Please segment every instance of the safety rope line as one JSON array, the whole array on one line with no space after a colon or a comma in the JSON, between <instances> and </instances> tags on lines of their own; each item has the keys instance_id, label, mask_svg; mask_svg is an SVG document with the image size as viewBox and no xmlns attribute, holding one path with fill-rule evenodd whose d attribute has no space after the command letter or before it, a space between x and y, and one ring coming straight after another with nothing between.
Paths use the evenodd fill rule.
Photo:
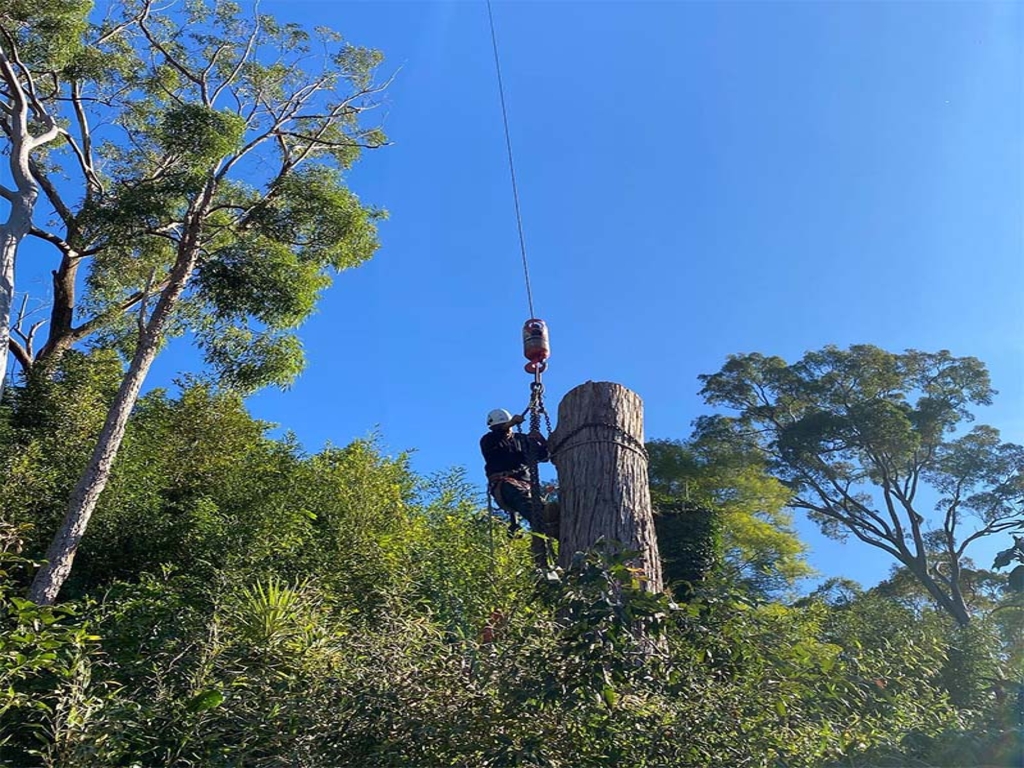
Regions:
<instances>
[{"instance_id":1,"label":"safety rope line","mask_svg":"<svg viewBox=\"0 0 1024 768\"><path fill-rule=\"evenodd\" d=\"M515 169L508 117L493 14L491 0L487 0L487 6L494 57L503 122L513 197L524 276L529 310L531 319L535 317L534 305L530 277L517 181Z\"/></svg>"}]
</instances>

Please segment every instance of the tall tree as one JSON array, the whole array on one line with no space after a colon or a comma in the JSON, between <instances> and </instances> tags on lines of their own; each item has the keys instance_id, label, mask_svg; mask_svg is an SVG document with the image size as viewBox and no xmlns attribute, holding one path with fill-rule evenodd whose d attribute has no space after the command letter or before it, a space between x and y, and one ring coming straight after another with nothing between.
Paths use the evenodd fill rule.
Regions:
<instances>
[{"instance_id":1,"label":"tall tree","mask_svg":"<svg viewBox=\"0 0 1024 768\"><path fill-rule=\"evenodd\" d=\"M50 107L56 94L48 75L64 67L80 50L80 36L91 3L86 0L44 0L37 2L13 0L0 9L0 127L7 142L6 163L12 186L0 185L0 195L9 207L7 218L0 226L0 396L3 391L10 345L20 350L21 346L11 338L13 305L15 294L15 262L20 245L33 230L33 219L40 188L33 171L35 157L44 146L56 140L64 131ZM31 341L27 333L23 338L31 347Z\"/></svg>"},{"instance_id":2,"label":"tall tree","mask_svg":"<svg viewBox=\"0 0 1024 768\"><path fill-rule=\"evenodd\" d=\"M301 347L293 331L311 312L334 272L368 260L377 247L375 222L383 213L362 205L344 183L343 174L365 150L386 143L379 129L361 124L385 85L373 80L380 53L348 44L333 31L318 29L314 35L261 14L244 18L236 4L219 0L156 7L151 0L129 0L111 5L118 14L84 31L87 54L52 78L76 131L49 162L65 161L78 170L81 185L77 204L48 175L50 167L40 161L34 173L57 215L55 231L41 233L58 251L59 266L54 272L54 301L48 338L34 358L29 349L19 358L28 367L56 357L89 336L121 350L129 364L91 456L70 498L65 518L32 585L31 598L40 603L52 603L70 570L76 550L110 474L130 414L154 358L167 338L189 330L219 379L242 390L289 382L302 367ZM76 271L87 262L84 296L76 297Z\"/></svg>"},{"instance_id":3,"label":"tall tree","mask_svg":"<svg viewBox=\"0 0 1024 768\"><path fill-rule=\"evenodd\" d=\"M869 345L855 345L846 350L831 346L807 354L795 363L757 354L733 355L718 373L701 377L706 402L734 409L738 415L705 417L698 425L699 432L762 451L772 473L793 490L792 507L804 510L830 535L840 538L850 535L892 556L917 579L936 603L963 626L972 619L964 592L966 553L971 544L990 534L1024 527L1024 447L1002 442L995 427L980 425L963 432L962 424L973 419L969 406L990 404L993 392L985 365L975 358L909 350L897 355Z\"/></svg>"}]
</instances>

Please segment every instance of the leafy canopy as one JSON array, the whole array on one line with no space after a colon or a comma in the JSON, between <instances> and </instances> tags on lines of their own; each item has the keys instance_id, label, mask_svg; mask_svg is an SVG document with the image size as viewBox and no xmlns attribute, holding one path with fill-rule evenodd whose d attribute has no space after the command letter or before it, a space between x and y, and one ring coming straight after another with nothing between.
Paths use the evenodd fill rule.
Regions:
<instances>
[{"instance_id":1,"label":"leafy canopy","mask_svg":"<svg viewBox=\"0 0 1024 768\"><path fill-rule=\"evenodd\" d=\"M795 363L757 354L733 355L718 373L701 377L706 402L731 409L736 415L705 417L697 427L700 435L761 453L772 474L792 489L792 506L807 511L826 533L840 538L850 535L891 555L914 574L937 603L963 625L971 618L960 589L961 566L968 546L982 537L1024 526L1024 447L1002 442L996 428L980 425L963 432L963 425L973 419L972 406L989 404L994 394L985 365L973 357L955 357L947 351L891 353L870 345L855 345L846 350L831 346L807 354Z\"/></svg>"},{"instance_id":2,"label":"leafy canopy","mask_svg":"<svg viewBox=\"0 0 1024 768\"><path fill-rule=\"evenodd\" d=\"M806 549L792 528L792 518L786 508L791 495L789 489L768 473L759 453L737 451L735 445L706 436L689 442L658 440L648 443L650 480L653 503L660 517L672 513L684 517L704 508L720 519L722 553L725 578L764 592L786 589L812 573L804 558ZM673 547L659 532L659 544L666 558L674 557Z\"/></svg>"}]
</instances>

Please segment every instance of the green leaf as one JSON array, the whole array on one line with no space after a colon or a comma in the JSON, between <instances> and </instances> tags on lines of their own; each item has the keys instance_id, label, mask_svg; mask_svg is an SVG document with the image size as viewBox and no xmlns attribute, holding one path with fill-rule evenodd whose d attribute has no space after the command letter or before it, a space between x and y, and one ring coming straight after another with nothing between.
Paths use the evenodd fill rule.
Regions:
<instances>
[{"instance_id":1,"label":"green leaf","mask_svg":"<svg viewBox=\"0 0 1024 768\"><path fill-rule=\"evenodd\" d=\"M195 713L209 710L218 706L224 701L224 696L221 691L214 689L208 689L197 694L188 704L186 708L189 712Z\"/></svg>"},{"instance_id":2,"label":"green leaf","mask_svg":"<svg viewBox=\"0 0 1024 768\"><path fill-rule=\"evenodd\" d=\"M615 690L610 686L605 686L602 691L602 699L609 709L614 708L619 698L619 696Z\"/></svg>"}]
</instances>

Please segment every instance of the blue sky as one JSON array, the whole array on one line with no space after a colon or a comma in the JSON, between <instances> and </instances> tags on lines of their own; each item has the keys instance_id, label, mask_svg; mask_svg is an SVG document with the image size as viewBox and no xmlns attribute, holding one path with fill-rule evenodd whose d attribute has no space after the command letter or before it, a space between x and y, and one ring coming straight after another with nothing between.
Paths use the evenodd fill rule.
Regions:
<instances>
[{"instance_id":1,"label":"blue sky","mask_svg":"<svg viewBox=\"0 0 1024 768\"><path fill-rule=\"evenodd\" d=\"M890 349L947 349L987 361L1000 396L979 418L1024 442L1024 217L1024 7L1013 3L863 3L496 2L494 6L538 313L550 323L554 351L546 384L552 410L566 390L589 379L619 381L645 398L648 437L684 438L702 412L697 375L717 371L728 354L757 351L793 359L825 344L872 343ZM414 466L424 473L460 464L479 477L477 445L486 411L499 406L521 411L529 394L518 333L527 315L484 0L393 2L263 0L261 10L285 20L333 26L353 41L385 52L384 75L398 72L380 113L393 146L368 154L349 178L361 198L390 210L378 256L359 270L342 274L303 333L309 368L288 392L263 392L250 400L254 414L295 432L309 451L379 430L389 450L415 449ZM891 563L861 546L831 543L801 521L815 567L872 583L886 573ZM164 384L197 362L177 343L158 361L149 384Z\"/></svg>"}]
</instances>

